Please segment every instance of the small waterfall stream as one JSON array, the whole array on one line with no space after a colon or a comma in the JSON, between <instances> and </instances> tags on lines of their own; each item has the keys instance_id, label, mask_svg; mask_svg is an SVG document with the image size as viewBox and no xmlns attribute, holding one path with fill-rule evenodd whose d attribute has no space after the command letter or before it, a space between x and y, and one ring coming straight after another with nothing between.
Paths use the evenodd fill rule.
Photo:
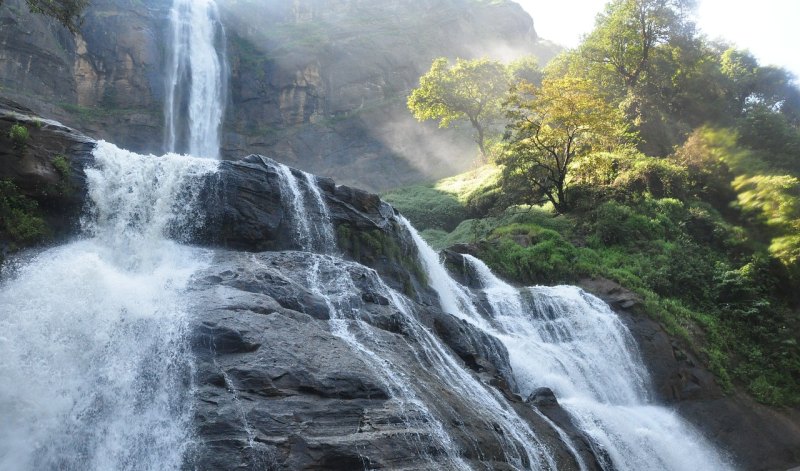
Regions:
<instances>
[{"instance_id":1,"label":"small waterfall stream","mask_svg":"<svg viewBox=\"0 0 800 471\"><path fill-rule=\"evenodd\" d=\"M360 292L353 282L347 268L354 264L336 256L314 255L308 279L296 281L308 285L311 291L324 298L332 314L331 331L349 345L355 353L363 358L383 380L394 399L402 403L408 427L426 429L429 437L433 439L440 452L447 456L453 470L471 469L460 457L461 452L445 430L442 423L420 398L424 395L412 381L413 373L386 360L391 352L382 352L382 342L372 334L372 328L361 316L362 301ZM374 270L367 269L379 292L387 296L391 303L403 316L403 322L411 337L421 351L414 350L419 362L433 365L439 378L483 416L487 427L497 426L500 430L496 437L502 445L507 460L519 469L556 469L556 464L547 449L538 439L535 431L509 407L499 392L476 380L433 333L420 322L410 303L399 293L386 286ZM277 171L281 177L282 191L292 212L295 232L299 234L304 250L325 253L337 253L329 212L314 177L305 173L305 192L288 167L279 163ZM319 221L310 221L307 217L306 205L312 206L317 214L322 216ZM313 222L318 227L315 238L311 233L310 226Z\"/></svg>"},{"instance_id":2,"label":"small waterfall stream","mask_svg":"<svg viewBox=\"0 0 800 471\"><path fill-rule=\"evenodd\" d=\"M537 287L518 290L498 279L482 261L466 254L465 259L480 278L491 311L487 317L482 316L476 301L466 289L450 277L434 252L407 221L403 221L418 246L421 260L444 310L463 319L503 342L508 351L515 380L524 398L538 387L551 387L578 427L591 438L601 465L607 469L635 471L690 470L695 469L720 470L733 469L732 465L714 450L712 445L673 411L650 403L648 388L649 379L634 340L623 324L605 303L575 287Z\"/></svg>"},{"instance_id":3,"label":"small waterfall stream","mask_svg":"<svg viewBox=\"0 0 800 471\"><path fill-rule=\"evenodd\" d=\"M337 253L334 231L329 210L320 190L315 176L306 172L292 169L284 164L277 163L275 167L281 183L281 190L294 231L299 246L302 250L320 253ZM268 166L274 165L264 158L263 162ZM298 179L293 172L301 173L302 179ZM308 214L307 206L312 209L312 215Z\"/></svg>"},{"instance_id":4,"label":"small waterfall stream","mask_svg":"<svg viewBox=\"0 0 800 471\"><path fill-rule=\"evenodd\" d=\"M219 13L215 0L174 0L170 15L171 41L165 88L165 149L169 152L177 152L199 157L218 158L220 149L220 129L224 118L228 73L225 50L225 32L219 20Z\"/></svg>"},{"instance_id":5,"label":"small waterfall stream","mask_svg":"<svg viewBox=\"0 0 800 471\"><path fill-rule=\"evenodd\" d=\"M169 240L190 232L202 218L193 203L199 191L199 182L217 167L214 161L177 156L160 158L140 156L101 142L95 151L96 167L87 171L91 210L83 222L86 238L37 254L16 272L13 278L0 285L0 430L0 470L149 470L179 469L189 437L191 412L191 363L188 342L188 315L184 290L192 274L210 261L204 250L186 247Z\"/></svg>"}]
</instances>

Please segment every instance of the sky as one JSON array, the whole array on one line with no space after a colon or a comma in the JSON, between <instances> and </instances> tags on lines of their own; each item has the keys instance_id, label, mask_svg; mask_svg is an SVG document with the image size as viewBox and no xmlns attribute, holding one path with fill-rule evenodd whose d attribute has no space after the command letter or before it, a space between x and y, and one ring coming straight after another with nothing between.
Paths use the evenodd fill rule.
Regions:
<instances>
[{"instance_id":1,"label":"sky","mask_svg":"<svg viewBox=\"0 0 800 471\"><path fill-rule=\"evenodd\" d=\"M752 52L762 65L777 65L787 68L800 78L800 0L697 0L698 6L695 20L700 29L712 39L722 38ZM533 17L536 30L539 36L569 47L577 46L582 35L593 29L595 17L604 7L606 0L515 0L523 6Z\"/></svg>"}]
</instances>

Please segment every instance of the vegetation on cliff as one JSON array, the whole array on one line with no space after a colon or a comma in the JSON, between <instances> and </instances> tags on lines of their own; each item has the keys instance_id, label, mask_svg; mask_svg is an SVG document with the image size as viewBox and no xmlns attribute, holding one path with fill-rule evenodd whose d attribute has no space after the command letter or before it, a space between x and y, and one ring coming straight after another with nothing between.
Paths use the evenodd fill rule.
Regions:
<instances>
[{"instance_id":1,"label":"vegetation on cliff","mask_svg":"<svg viewBox=\"0 0 800 471\"><path fill-rule=\"evenodd\" d=\"M438 247L467 242L498 272L521 283L564 283L594 276L609 278L640 294L642 309L705 354L706 361L726 388L743 387L763 403L800 405L800 298L794 289L800 281L800 92L786 70L761 65L751 54L700 37L686 17L690 1L613 0L598 18L596 28L579 47L555 59L544 71L541 85L514 80L504 99L506 134L489 165L431 186L399 189L385 195Z\"/></svg>"}]
</instances>

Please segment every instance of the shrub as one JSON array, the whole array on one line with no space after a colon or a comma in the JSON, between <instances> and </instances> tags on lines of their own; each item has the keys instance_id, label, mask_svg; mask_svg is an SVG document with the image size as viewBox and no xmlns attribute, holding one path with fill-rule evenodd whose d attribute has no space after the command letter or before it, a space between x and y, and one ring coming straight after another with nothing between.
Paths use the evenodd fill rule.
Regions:
<instances>
[{"instance_id":1,"label":"shrub","mask_svg":"<svg viewBox=\"0 0 800 471\"><path fill-rule=\"evenodd\" d=\"M52 165L63 179L68 179L71 173L71 168L69 162L65 156L61 155L57 155L52 161Z\"/></svg>"},{"instance_id":2,"label":"shrub","mask_svg":"<svg viewBox=\"0 0 800 471\"><path fill-rule=\"evenodd\" d=\"M643 158L636 161L629 170L623 171L614 182L614 186L625 191L629 195L634 196L646 193L656 198L672 197L682 199L687 195L688 183L688 177L686 169L667 160L654 158Z\"/></svg>"},{"instance_id":3,"label":"shrub","mask_svg":"<svg viewBox=\"0 0 800 471\"><path fill-rule=\"evenodd\" d=\"M725 160L733 154L740 152L734 142L736 136L728 131L715 131L708 128L700 128L691 134L687 140L671 157L673 161L687 169L687 173L689 190L693 196L703 198L719 208L727 206L736 196L731 187L733 176Z\"/></svg>"},{"instance_id":4,"label":"shrub","mask_svg":"<svg viewBox=\"0 0 800 471\"><path fill-rule=\"evenodd\" d=\"M22 195L12 181L0 180L0 239L7 239L11 244L11 248L36 242L48 235L48 229L45 222L38 214L38 205L35 201Z\"/></svg>"},{"instance_id":5,"label":"shrub","mask_svg":"<svg viewBox=\"0 0 800 471\"><path fill-rule=\"evenodd\" d=\"M554 231L527 224L512 224L498 228L493 232L489 243L482 247L482 257L492 266L498 269L501 274L528 284L553 283L561 283L575 280L583 274L574 270L579 257L579 252L573 245Z\"/></svg>"},{"instance_id":6,"label":"shrub","mask_svg":"<svg viewBox=\"0 0 800 471\"><path fill-rule=\"evenodd\" d=\"M606 202L597 209L593 216L594 221L593 225L595 240L605 245L627 245L644 240L649 240L662 237L663 232L657 223L646 216L635 212L629 207L616 202Z\"/></svg>"},{"instance_id":7,"label":"shrub","mask_svg":"<svg viewBox=\"0 0 800 471\"><path fill-rule=\"evenodd\" d=\"M28 129L24 126L20 124L15 124L11 126L8 136L11 141L15 147L19 149L25 147L29 138L29 133Z\"/></svg>"}]
</instances>

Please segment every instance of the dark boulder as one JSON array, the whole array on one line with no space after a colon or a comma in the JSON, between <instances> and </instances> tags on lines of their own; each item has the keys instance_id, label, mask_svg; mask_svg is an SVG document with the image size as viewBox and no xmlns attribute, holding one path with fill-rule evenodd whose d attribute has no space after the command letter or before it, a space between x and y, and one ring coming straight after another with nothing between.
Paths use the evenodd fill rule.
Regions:
<instances>
[{"instance_id":1,"label":"dark boulder","mask_svg":"<svg viewBox=\"0 0 800 471\"><path fill-rule=\"evenodd\" d=\"M550 388L542 387L543 388L538 388L531 392L525 402L532 404L540 408L558 406L558 402L554 392Z\"/></svg>"}]
</instances>

